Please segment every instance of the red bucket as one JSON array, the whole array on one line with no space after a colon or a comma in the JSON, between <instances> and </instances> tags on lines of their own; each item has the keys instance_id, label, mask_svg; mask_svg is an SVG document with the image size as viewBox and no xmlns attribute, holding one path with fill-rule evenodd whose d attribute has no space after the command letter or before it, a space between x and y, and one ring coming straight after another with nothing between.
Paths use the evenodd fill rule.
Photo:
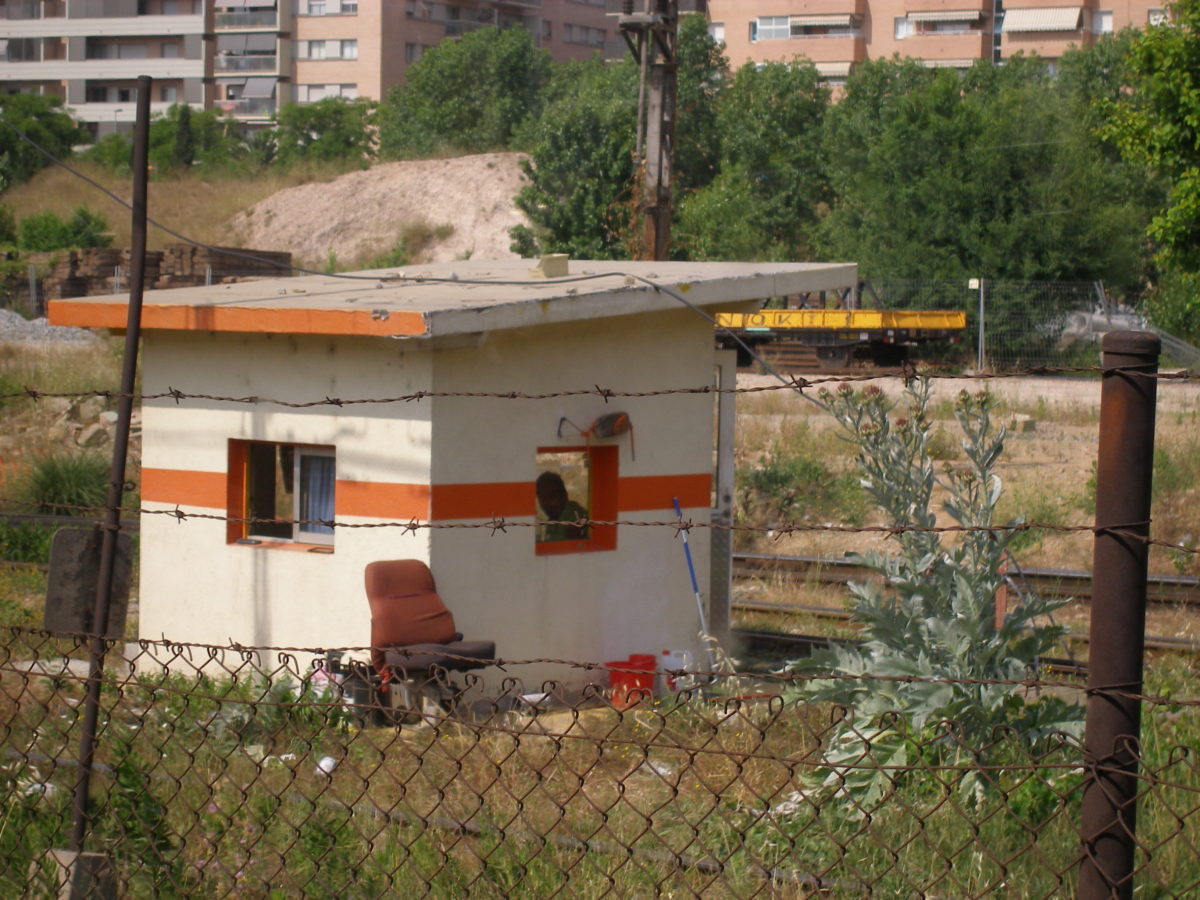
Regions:
<instances>
[{"instance_id":1,"label":"red bucket","mask_svg":"<svg viewBox=\"0 0 1200 900\"><path fill-rule=\"evenodd\" d=\"M657 657L652 654L633 654L627 660L611 661L604 664L609 670L612 705L618 709L627 709L652 696L657 669Z\"/></svg>"}]
</instances>

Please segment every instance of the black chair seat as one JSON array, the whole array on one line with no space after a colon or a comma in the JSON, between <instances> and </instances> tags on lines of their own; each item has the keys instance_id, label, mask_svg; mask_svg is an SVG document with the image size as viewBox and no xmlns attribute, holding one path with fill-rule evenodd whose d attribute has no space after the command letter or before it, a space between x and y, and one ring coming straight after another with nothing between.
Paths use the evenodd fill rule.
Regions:
<instances>
[{"instance_id":1,"label":"black chair seat","mask_svg":"<svg viewBox=\"0 0 1200 900\"><path fill-rule=\"evenodd\" d=\"M463 671L490 666L495 658L495 643L490 641L457 641L444 644L434 643L408 645L401 648L384 648L384 662L390 669L411 671L416 670L426 671L434 667L440 667L450 671Z\"/></svg>"}]
</instances>

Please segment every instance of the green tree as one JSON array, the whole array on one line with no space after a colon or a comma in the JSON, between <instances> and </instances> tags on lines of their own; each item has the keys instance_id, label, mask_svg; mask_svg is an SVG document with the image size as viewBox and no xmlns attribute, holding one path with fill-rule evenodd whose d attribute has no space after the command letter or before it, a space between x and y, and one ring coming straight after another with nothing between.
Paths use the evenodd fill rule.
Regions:
<instances>
[{"instance_id":1,"label":"green tree","mask_svg":"<svg viewBox=\"0 0 1200 900\"><path fill-rule=\"evenodd\" d=\"M240 127L237 122L214 111L198 111L185 104L173 104L163 116L157 116L150 122L148 154L152 173L161 175L198 165L208 170L235 168L251 157L241 141ZM108 134L87 150L84 155L118 173L130 172L132 153L132 135L128 133Z\"/></svg>"},{"instance_id":2,"label":"green tree","mask_svg":"<svg viewBox=\"0 0 1200 900\"><path fill-rule=\"evenodd\" d=\"M6 205L0 203L0 246L14 246L17 242L17 225L15 217L11 209Z\"/></svg>"},{"instance_id":3,"label":"green tree","mask_svg":"<svg viewBox=\"0 0 1200 900\"><path fill-rule=\"evenodd\" d=\"M405 84L392 89L379 112L380 157L391 159L421 158L441 151L474 153L507 149L518 126L539 109L541 92L551 77L553 62L548 52L538 48L531 34L522 26L507 28L482 28L428 49L408 71Z\"/></svg>"},{"instance_id":4,"label":"green tree","mask_svg":"<svg viewBox=\"0 0 1200 900\"><path fill-rule=\"evenodd\" d=\"M1180 0L1170 4L1167 22L1150 26L1131 39L1127 63L1132 90L1107 99L1102 106L1107 120L1103 133L1115 142L1127 159L1161 173L1169 179L1169 191L1164 205L1151 222L1148 230L1164 262L1188 272L1200 271L1200 0Z\"/></svg>"},{"instance_id":5,"label":"green tree","mask_svg":"<svg viewBox=\"0 0 1200 900\"><path fill-rule=\"evenodd\" d=\"M829 198L820 134L830 92L821 86L819 74L811 62L797 60L793 62L743 66L721 93L714 132L720 135L719 173L709 186L683 198L676 230L681 244L690 257L704 259L807 259L809 233L815 228L819 209Z\"/></svg>"},{"instance_id":6,"label":"green tree","mask_svg":"<svg viewBox=\"0 0 1200 900\"><path fill-rule=\"evenodd\" d=\"M719 99L729 76L729 65L720 45L709 36L707 18L699 15L685 15L680 20L677 47L678 65L675 132L674 137L674 188L680 193L704 187L718 174L724 132L718 120Z\"/></svg>"},{"instance_id":7,"label":"green tree","mask_svg":"<svg viewBox=\"0 0 1200 900\"><path fill-rule=\"evenodd\" d=\"M51 162L40 150L20 137L18 130L42 147L47 153L61 159L71 155L73 146L87 142L90 138L86 129L62 108L62 100L55 96L18 93L0 96L0 112L4 124L0 125L0 190L25 181Z\"/></svg>"},{"instance_id":8,"label":"green tree","mask_svg":"<svg viewBox=\"0 0 1200 900\"><path fill-rule=\"evenodd\" d=\"M1142 274L1141 225L1145 211L1136 201L1128 170L1106 153L1074 99L1081 88L1058 86L1041 60L1017 56L1001 68L981 61L963 75L947 70L927 70L915 61L873 61L863 64L849 79L845 98L828 112L825 138L831 182L836 199L831 213L822 223L821 248L825 256L858 260L864 275L877 278L964 278L978 275L992 279L1089 281L1099 279L1123 289L1136 287Z\"/></svg>"},{"instance_id":9,"label":"green tree","mask_svg":"<svg viewBox=\"0 0 1200 900\"><path fill-rule=\"evenodd\" d=\"M635 215L633 154L636 140L638 66L629 58L617 63L604 63L598 58L562 66L543 92L543 110L519 131L514 142L529 149L531 160L525 167L529 182L515 202L531 218L534 228L513 228L514 249L527 256L537 252L567 252L579 258L627 258ZM719 47L708 34L703 17L684 16L680 25L678 45L679 66L673 186L677 192L705 187L715 175L721 140L717 126L717 105L728 67Z\"/></svg>"},{"instance_id":10,"label":"green tree","mask_svg":"<svg viewBox=\"0 0 1200 900\"><path fill-rule=\"evenodd\" d=\"M577 258L625 258L624 235L629 226L637 107L637 67L629 62L611 64L595 59L569 63L560 70L547 90L546 108L526 133L530 144L530 160L522 164L529 182L514 200L534 224L533 230L519 226L513 230L514 248L524 255L540 252L566 252Z\"/></svg>"},{"instance_id":11,"label":"green tree","mask_svg":"<svg viewBox=\"0 0 1200 900\"><path fill-rule=\"evenodd\" d=\"M342 161L364 164L375 156L376 115L375 104L365 99L328 98L306 105L286 104L276 115L276 163L287 166L298 162L331 162Z\"/></svg>"},{"instance_id":12,"label":"green tree","mask_svg":"<svg viewBox=\"0 0 1200 900\"><path fill-rule=\"evenodd\" d=\"M195 161L195 139L191 124L191 107L187 104L180 104L175 124L175 132L171 155L171 168L189 169Z\"/></svg>"}]
</instances>

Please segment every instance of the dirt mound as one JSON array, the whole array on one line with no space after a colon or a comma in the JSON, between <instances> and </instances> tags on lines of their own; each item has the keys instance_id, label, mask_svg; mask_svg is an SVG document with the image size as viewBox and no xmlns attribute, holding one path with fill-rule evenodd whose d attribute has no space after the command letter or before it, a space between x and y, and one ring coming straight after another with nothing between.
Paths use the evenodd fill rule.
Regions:
<instances>
[{"instance_id":1,"label":"dirt mound","mask_svg":"<svg viewBox=\"0 0 1200 900\"><path fill-rule=\"evenodd\" d=\"M443 226L450 226L449 233L428 243L417 261L448 261L460 258L512 258L508 228L528 222L512 203L525 180L520 168L521 153L493 153L445 159L387 163L341 176L329 182L307 184L282 190L234 217L228 224L240 245L259 249L291 251L299 264L323 268L334 253L340 267L360 265L402 242L407 234L435 233Z\"/></svg>"}]
</instances>

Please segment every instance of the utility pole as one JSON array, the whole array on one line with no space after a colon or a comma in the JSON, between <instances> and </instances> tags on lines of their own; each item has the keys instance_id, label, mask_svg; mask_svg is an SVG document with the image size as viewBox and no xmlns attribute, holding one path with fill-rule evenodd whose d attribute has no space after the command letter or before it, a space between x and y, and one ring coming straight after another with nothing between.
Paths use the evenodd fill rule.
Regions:
<instances>
[{"instance_id":1,"label":"utility pole","mask_svg":"<svg viewBox=\"0 0 1200 900\"><path fill-rule=\"evenodd\" d=\"M665 260L669 254L672 210L671 182L672 177L678 65L677 40L680 0L619 0L619 12L614 12L621 33L640 68L637 139L635 152L639 193L639 211L643 221L643 236L640 258L648 260ZM686 11L703 11L704 0L684 0Z\"/></svg>"}]
</instances>

